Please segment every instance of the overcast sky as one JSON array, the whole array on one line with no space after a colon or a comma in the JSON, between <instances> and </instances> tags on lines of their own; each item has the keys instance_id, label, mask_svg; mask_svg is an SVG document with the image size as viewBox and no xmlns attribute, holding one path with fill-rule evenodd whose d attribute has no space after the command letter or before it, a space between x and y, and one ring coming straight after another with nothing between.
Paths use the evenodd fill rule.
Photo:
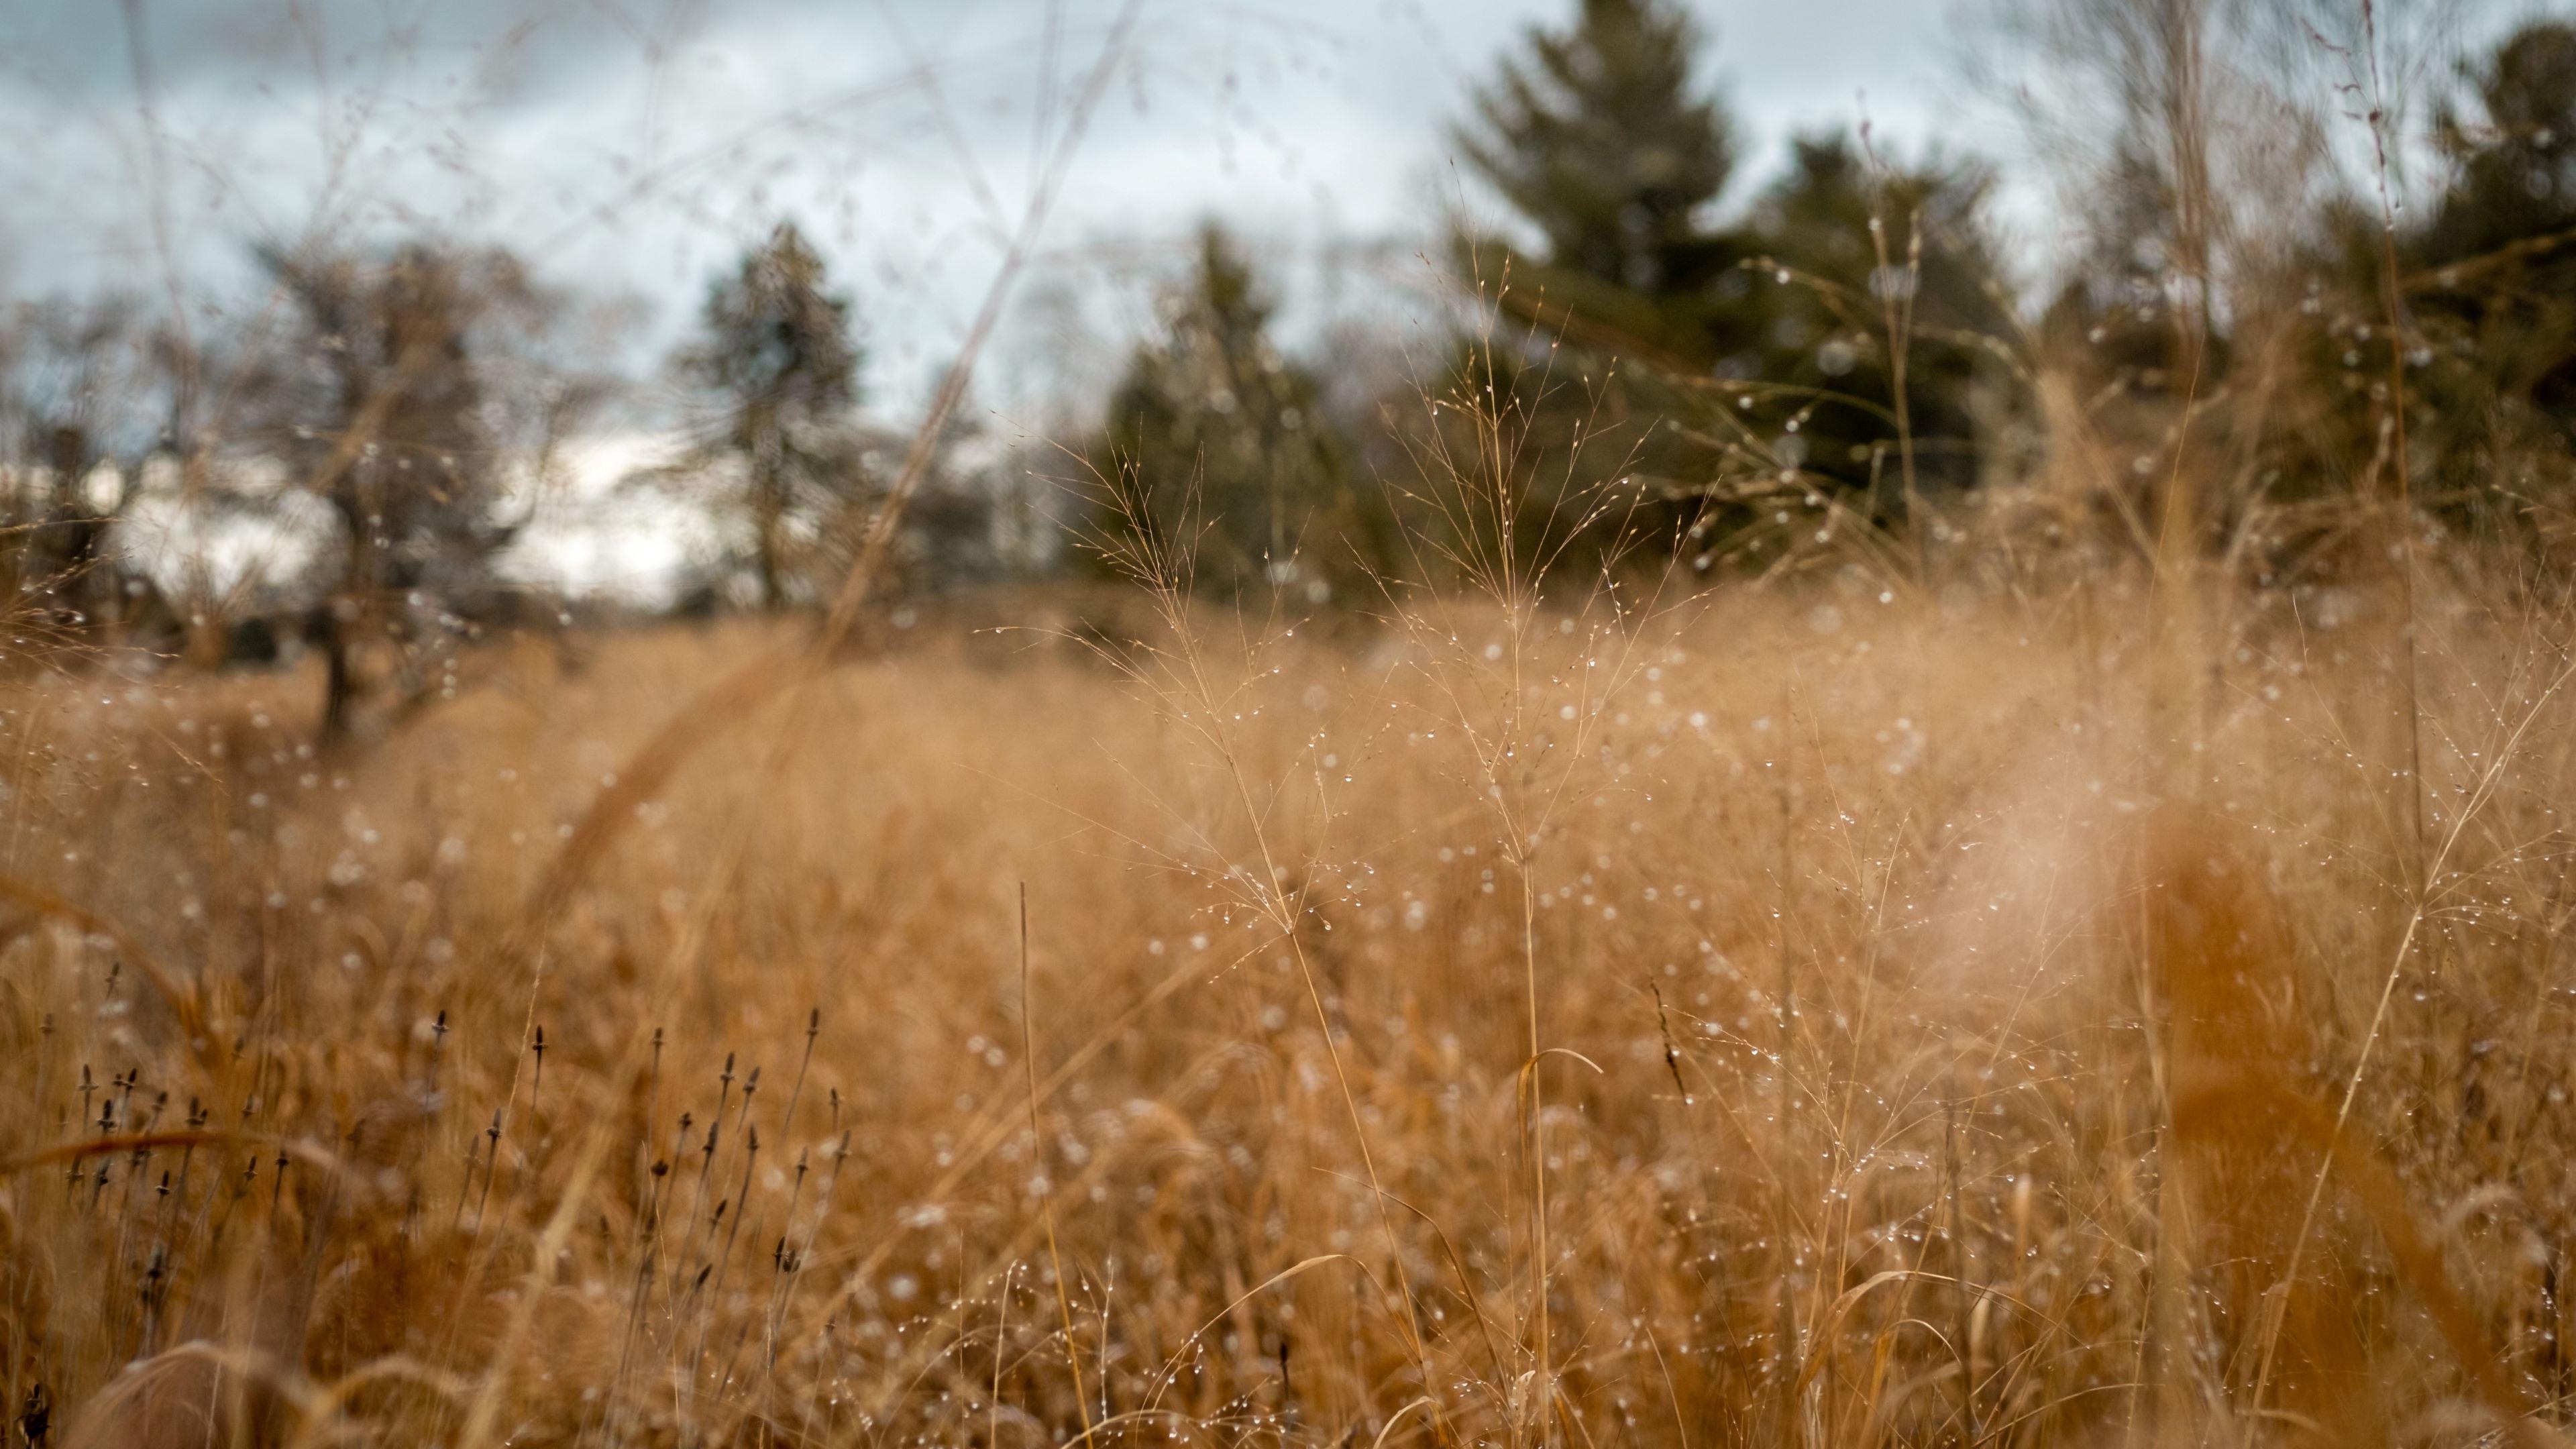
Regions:
<instances>
[{"instance_id":1,"label":"overcast sky","mask_svg":"<svg viewBox=\"0 0 2576 1449\"><path fill-rule=\"evenodd\" d=\"M13 202L0 222L0 291L22 296L105 283L200 301L241 289L250 245L428 229L516 246L549 278L637 300L639 353L677 335L711 272L779 215L796 216L823 244L869 318L881 394L912 395L962 334L1083 78L1100 59L1119 0L322 0L22 0L0 9L0 182ZM1330 310L1332 283L1402 285L1443 203L1464 193L1444 133L1469 89L1532 22L1562 23L1574 0L1298 0L1242 5L1143 0L1105 96L1071 163L994 386L1089 366L1082 337L1140 323L1141 287L1200 216L1225 218L1259 241L1309 320ZM1867 112L1884 142L1989 150L2005 142L1957 79L1945 0L1696 0L1713 39L1708 72L1743 120L1748 187L1791 129L1854 125Z\"/></svg>"}]
</instances>

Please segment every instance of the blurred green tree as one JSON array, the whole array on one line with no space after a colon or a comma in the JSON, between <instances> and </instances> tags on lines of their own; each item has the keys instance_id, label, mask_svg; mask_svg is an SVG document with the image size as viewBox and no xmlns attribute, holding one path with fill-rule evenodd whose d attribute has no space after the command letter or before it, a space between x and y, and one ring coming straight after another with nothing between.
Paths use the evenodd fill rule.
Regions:
<instances>
[{"instance_id":1,"label":"blurred green tree","mask_svg":"<svg viewBox=\"0 0 2576 1449\"><path fill-rule=\"evenodd\" d=\"M1994 255L1981 221L1991 177L1981 166L1935 161L1910 168L1880 165L1842 136L1825 134L1795 140L1789 169L1758 199L1745 230L1760 299L1758 329L1710 338L1721 376L1741 380L1734 393L1741 413L1776 420L1777 431L1739 442L1739 458L1862 498L1877 517L1889 517L1920 492L1965 490L1978 480L1981 400L1993 391L1996 340L2010 323Z\"/></svg>"},{"instance_id":2,"label":"blurred green tree","mask_svg":"<svg viewBox=\"0 0 2576 1449\"><path fill-rule=\"evenodd\" d=\"M824 262L792 222L783 222L711 286L701 311L699 339L680 355L680 369L714 404L704 441L688 464L688 476L718 492L717 512L740 519L749 534L745 546L762 608L775 611L790 602L800 546L845 523L869 487L856 420L864 355L853 329L850 297L832 289Z\"/></svg>"},{"instance_id":3,"label":"blurred green tree","mask_svg":"<svg viewBox=\"0 0 2576 1449\"><path fill-rule=\"evenodd\" d=\"M1347 448L1322 407L1317 377L1283 355L1269 332L1275 307L1248 260L1227 232L1211 223L1200 230L1193 269L1160 298L1161 332L1137 347L1111 400L1089 466L1115 494L1096 529L1112 560L1126 567L1139 562L1118 552L1133 545L1151 546L1160 568L1184 572L1198 590L1237 595L1263 585L1309 603L1320 603L1386 565L1397 540L1385 490L1354 481Z\"/></svg>"},{"instance_id":4,"label":"blurred green tree","mask_svg":"<svg viewBox=\"0 0 2576 1449\"><path fill-rule=\"evenodd\" d=\"M2436 498L2479 496L2513 516L2538 508L2561 533L2576 522L2576 501L2565 495L2576 477L2576 249L2576 23L2549 21L2530 24L2508 37L2465 76L2472 105L2447 107L2435 131L2450 168L2449 181L2425 223L2404 245L2410 323L2421 336L2413 364Z\"/></svg>"},{"instance_id":5,"label":"blurred green tree","mask_svg":"<svg viewBox=\"0 0 2576 1449\"><path fill-rule=\"evenodd\" d=\"M1569 30L1535 30L1476 100L1457 137L1468 164L1546 248L1530 257L1499 237L1468 235L1459 246L1461 273L1532 331L1528 346L1469 348L1466 396L1492 396L1530 473L1552 481L1533 490L1545 518L1521 534L1550 541L1573 527L1663 535L1706 567L1722 544L1755 550L1835 534L1834 516L1892 525L1921 490L1966 488L1978 478L1979 387L1993 375L1987 342L2007 321L1981 219L1990 180L1980 167L1939 163L1891 168L1840 138L1805 138L1747 217L1723 223L1714 212L1737 160L1731 120L1693 78L1705 35L1668 0L1584 0ZM1617 479L1632 490L1628 503L1601 508L1602 485Z\"/></svg>"},{"instance_id":6,"label":"blurred green tree","mask_svg":"<svg viewBox=\"0 0 2576 1449\"><path fill-rule=\"evenodd\" d=\"M2550 21L2530 24L2506 39L2467 77L2477 102L2474 115L2448 106L2438 121L2437 136L2454 169L2451 182L2417 244L2423 261L2436 266L2477 260L2502 265L2563 256L2576 246L2576 22Z\"/></svg>"},{"instance_id":7,"label":"blurred green tree","mask_svg":"<svg viewBox=\"0 0 2576 1449\"><path fill-rule=\"evenodd\" d=\"M1621 293L1685 309L1732 258L1706 212L1732 174L1735 156L1732 121L1714 97L1700 93L1692 73L1704 36L1686 13L1662 0L1583 0L1575 24L1561 33L1533 27L1525 38L1526 55L1505 60L1496 78L1473 93L1473 120L1457 130L1458 145L1472 167L1545 243L1545 266L1564 280L1591 282L1584 295L1606 303ZM1630 321L1657 331L1643 313L1630 308Z\"/></svg>"},{"instance_id":8,"label":"blurred green tree","mask_svg":"<svg viewBox=\"0 0 2576 1449\"><path fill-rule=\"evenodd\" d=\"M1733 119L1695 75L1706 36L1689 15L1668 0L1583 0L1566 29L1531 28L1491 81L1477 89L1454 138L1471 172L1507 205L1538 249L1471 228L1456 240L1458 277L1494 308L1497 327L1462 346L1449 401L1435 420L1454 435L1426 450L1431 459L1482 458L1471 467L1509 473L1509 550L1518 569L1597 561L1647 535L1673 538L1699 517L1709 456L1700 442L1659 424L1687 415L1713 356L1710 338L1746 336L1756 325L1744 317L1743 238L1715 224L1712 210L1735 168ZM1478 511L1449 509L1453 530Z\"/></svg>"},{"instance_id":9,"label":"blurred green tree","mask_svg":"<svg viewBox=\"0 0 2576 1449\"><path fill-rule=\"evenodd\" d=\"M2445 171L2423 220L2386 235L2377 200L2361 192L2331 197L2317 212L2299 358L2301 388L2281 391L2264 446L2275 498L2329 503L2355 495L2399 497L2399 469L2414 507L2452 526L2523 544L2576 541L2576 26L2554 21L2527 25L2462 69L2460 92L2437 111L2432 133ZM2291 542L2330 541L2335 535L2332 507L2319 506L2315 525L2288 534ZM2398 458L2391 401L2403 399L2407 456ZM2397 269L2393 332L2386 273L2392 261Z\"/></svg>"}]
</instances>

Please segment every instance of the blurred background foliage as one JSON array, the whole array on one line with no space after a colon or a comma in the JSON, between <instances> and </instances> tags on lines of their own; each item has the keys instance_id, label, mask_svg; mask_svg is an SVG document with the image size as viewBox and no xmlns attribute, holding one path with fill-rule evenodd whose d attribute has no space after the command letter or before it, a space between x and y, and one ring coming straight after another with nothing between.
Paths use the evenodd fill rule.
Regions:
<instances>
[{"instance_id":1,"label":"blurred background foliage","mask_svg":"<svg viewBox=\"0 0 2576 1449\"><path fill-rule=\"evenodd\" d=\"M1092 576L1103 531L1143 525L1201 594L1363 614L1389 577L1454 573L1481 524L1458 491L1469 474L1513 480L1503 534L1519 565L1780 574L1856 565L1899 581L2010 572L2051 551L2142 562L2170 537L2261 582L2326 577L2370 553L2396 513L2550 570L2564 566L2576 475L2576 25L2540 17L2413 81L2407 107L2372 105L2379 54L2306 0L1995 0L1990 10L2058 199L2063 266L2006 256L1993 164L1937 145L1899 155L1870 130L1794 134L1778 164L1748 168L1743 125L1709 77L1718 37L1672 0L1588 0L1530 31L1466 94L1449 137L1469 204L1439 222L1445 333L1397 347L1350 327L1291 341L1264 241L1206 222L1161 283L1151 319L1120 364L1091 368L1052 437L1006 442L958 408L927 442L894 552L901 591ZM553 618L578 600L516 548L534 500L565 487L571 443L641 417L672 443L596 507L677 509L690 520L687 561L657 596L681 612L806 610L825 598L910 453L913 424L871 406L870 288L839 274L795 217L783 216L716 277L657 377L617 376L618 307L510 251L443 232L257 249L257 304L177 314L130 290L17 303L0 328L0 574L28 639L214 665L323 654L334 729L373 680L417 698L447 651L495 622Z\"/></svg>"}]
</instances>

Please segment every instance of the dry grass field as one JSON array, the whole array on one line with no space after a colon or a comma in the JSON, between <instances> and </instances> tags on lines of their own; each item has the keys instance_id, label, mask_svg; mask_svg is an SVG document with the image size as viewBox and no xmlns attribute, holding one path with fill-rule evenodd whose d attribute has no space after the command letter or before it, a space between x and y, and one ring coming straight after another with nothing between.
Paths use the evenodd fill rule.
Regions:
<instances>
[{"instance_id":1,"label":"dry grass field","mask_svg":"<svg viewBox=\"0 0 2576 1449\"><path fill-rule=\"evenodd\" d=\"M747 622L491 647L466 659L454 697L353 752L313 751L310 678L34 676L8 687L0 1019L0 1355L15 1434L41 1444L794 1445L1797 1445L2543 1442L2576 1386L2568 1329L2571 965L2571 615L2561 602L2451 584L2428 562L2414 684L2382 591L2176 589L2107 571L2047 589L1901 593L1861 578L1664 597L1394 603L1324 637L1173 603L1067 631L1061 603L1014 602L1028 628L973 632L936 618L803 686L717 712L687 761L644 791L616 786L658 725L788 628Z\"/></svg>"},{"instance_id":2,"label":"dry grass field","mask_svg":"<svg viewBox=\"0 0 2576 1449\"><path fill-rule=\"evenodd\" d=\"M2576 1440L2576 23L2518 0L1886 0L1789 7L1637 0L1257 5L93 0L0 13L0 119L24 135L0 257L0 1449L2454 1449ZM1960 63L1958 97L1923 91L1930 38ZM2017 139L1990 159L1970 118L1992 108Z\"/></svg>"}]
</instances>

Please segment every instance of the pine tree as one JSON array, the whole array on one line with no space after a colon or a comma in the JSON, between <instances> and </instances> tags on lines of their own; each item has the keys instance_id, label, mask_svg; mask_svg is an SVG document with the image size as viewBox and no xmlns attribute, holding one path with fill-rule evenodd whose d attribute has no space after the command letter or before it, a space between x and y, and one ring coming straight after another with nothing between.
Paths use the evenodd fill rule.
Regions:
<instances>
[{"instance_id":1,"label":"pine tree","mask_svg":"<svg viewBox=\"0 0 2576 1449\"><path fill-rule=\"evenodd\" d=\"M2423 315L2452 352L2473 361L2492 394L2481 410L2523 412L2551 433L2560 450L2576 443L2576 25L2557 21L2531 24L2506 39L2470 78L2477 96L2476 120L2446 114L2438 134L2453 166L2452 181L2411 250L2414 267L2430 274Z\"/></svg>"},{"instance_id":2,"label":"pine tree","mask_svg":"<svg viewBox=\"0 0 2576 1449\"><path fill-rule=\"evenodd\" d=\"M1470 393L1500 398L1543 465L1545 525L1518 532L1545 539L1613 517L1622 536L1659 533L1708 563L1715 543L1754 524L1812 539L1827 494L1881 524L1898 520L1897 498L1974 481L1972 407L1981 343L2003 318L1986 291L1993 261L1978 219L1987 185L1981 172L1963 166L1881 167L1840 139L1799 141L1790 171L1741 222L1722 224L1710 214L1733 169L1732 126L1718 101L1693 86L1702 33L1666 0L1585 0L1569 31L1537 31L1476 100L1474 120L1460 135L1467 160L1548 247L1532 258L1489 238L1466 238L1463 270L1536 330L1539 377L1470 376ZM1603 515L1601 485L1616 478L1636 492Z\"/></svg>"},{"instance_id":3,"label":"pine tree","mask_svg":"<svg viewBox=\"0 0 2576 1449\"><path fill-rule=\"evenodd\" d=\"M740 470L724 503L748 524L748 551L762 607L776 611L790 600L798 543L844 523L865 488L853 415L859 400L863 354L852 329L850 298L831 289L824 262L792 223L780 223L764 243L743 255L734 271L712 285L701 312L701 337L681 357L681 372L710 395L716 413L692 466L703 477L714 462Z\"/></svg>"},{"instance_id":4,"label":"pine tree","mask_svg":"<svg viewBox=\"0 0 2576 1449\"><path fill-rule=\"evenodd\" d=\"M2438 136L2455 165L2455 179L2421 242L2427 260L2437 264L2481 257L2523 244L2547 240L2576 227L2576 24L2555 21L2530 24L2504 41L2471 77L2481 116L2470 120L2453 111L2443 115Z\"/></svg>"},{"instance_id":5,"label":"pine tree","mask_svg":"<svg viewBox=\"0 0 2576 1449\"><path fill-rule=\"evenodd\" d=\"M1581 566L1624 547L1635 533L1675 536L1698 516L1707 450L1655 425L1688 410L1683 391L1712 358L1711 335L1741 333L1740 239L1712 225L1709 211L1734 169L1733 123L1721 103L1694 82L1704 35L1670 0L1584 0L1567 29L1532 28L1489 85L1479 88L1456 139L1467 165L1543 244L1534 254L1488 234L1458 238L1459 279L1503 311L1506 346L1466 345L1458 358L1456 395L1512 439L1499 456L1515 472L1513 542L1520 566ZM1474 446L1463 436L1441 445L1444 451ZM1528 326L1527 347L1508 334Z\"/></svg>"},{"instance_id":6,"label":"pine tree","mask_svg":"<svg viewBox=\"0 0 2576 1449\"><path fill-rule=\"evenodd\" d=\"M1312 373L1283 356L1268 332L1274 306L1229 234L1211 224L1201 230L1193 271L1162 298L1163 332L1138 347L1110 403L1092 467L1124 493L1118 526L1151 530L1169 565L1187 569L1199 588L1233 594L1262 583L1320 603L1357 572L1385 563L1393 528L1381 495L1354 485L1343 445L1320 407L1320 389Z\"/></svg>"},{"instance_id":7,"label":"pine tree","mask_svg":"<svg viewBox=\"0 0 2576 1449\"><path fill-rule=\"evenodd\" d=\"M1718 361L1721 373L1753 384L1754 415L1780 426L1761 461L1866 499L1881 516L1893 516L1899 493L1955 491L1976 482L1977 389L1991 369L1985 340L2001 333L2006 319L1991 284L1997 270L1979 220L1989 180L1974 166L1880 167L1839 135L1797 139L1789 171L1755 205L1745 236L1762 254L1753 264L1764 323ZM1902 344L1903 383L1900 400L1897 347Z\"/></svg>"},{"instance_id":8,"label":"pine tree","mask_svg":"<svg viewBox=\"0 0 2576 1449\"><path fill-rule=\"evenodd\" d=\"M1735 163L1731 121L1715 99L1696 92L1691 74L1702 36L1686 14L1662 0L1584 0L1574 27L1564 32L1530 31L1524 57L1506 61L1495 81L1474 94L1475 123L1460 130L1458 143L1474 170L1544 238L1551 267L1656 299L1684 294L1704 283L1721 258L1702 212L1724 186Z\"/></svg>"},{"instance_id":9,"label":"pine tree","mask_svg":"<svg viewBox=\"0 0 2576 1449\"><path fill-rule=\"evenodd\" d=\"M2395 469L2405 468L2415 504L2461 528L2528 543L2563 528L2567 498L2576 491L2576 25L2545 21L2519 29L2461 75L2465 93L2438 111L2433 136L2448 172L2426 219L2395 237L2402 326L2392 343L2383 274L2388 261L2377 203L2363 194L2337 199L2323 211L2303 359L2310 382L2298 413L2277 429L2274 446L2285 481L2274 490L2394 492ZM2396 401L2406 406L2408 456L2396 458L2386 420ZM2391 386L2391 345L2402 350L2402 390Z\"/></svg>"}]
</instances>

